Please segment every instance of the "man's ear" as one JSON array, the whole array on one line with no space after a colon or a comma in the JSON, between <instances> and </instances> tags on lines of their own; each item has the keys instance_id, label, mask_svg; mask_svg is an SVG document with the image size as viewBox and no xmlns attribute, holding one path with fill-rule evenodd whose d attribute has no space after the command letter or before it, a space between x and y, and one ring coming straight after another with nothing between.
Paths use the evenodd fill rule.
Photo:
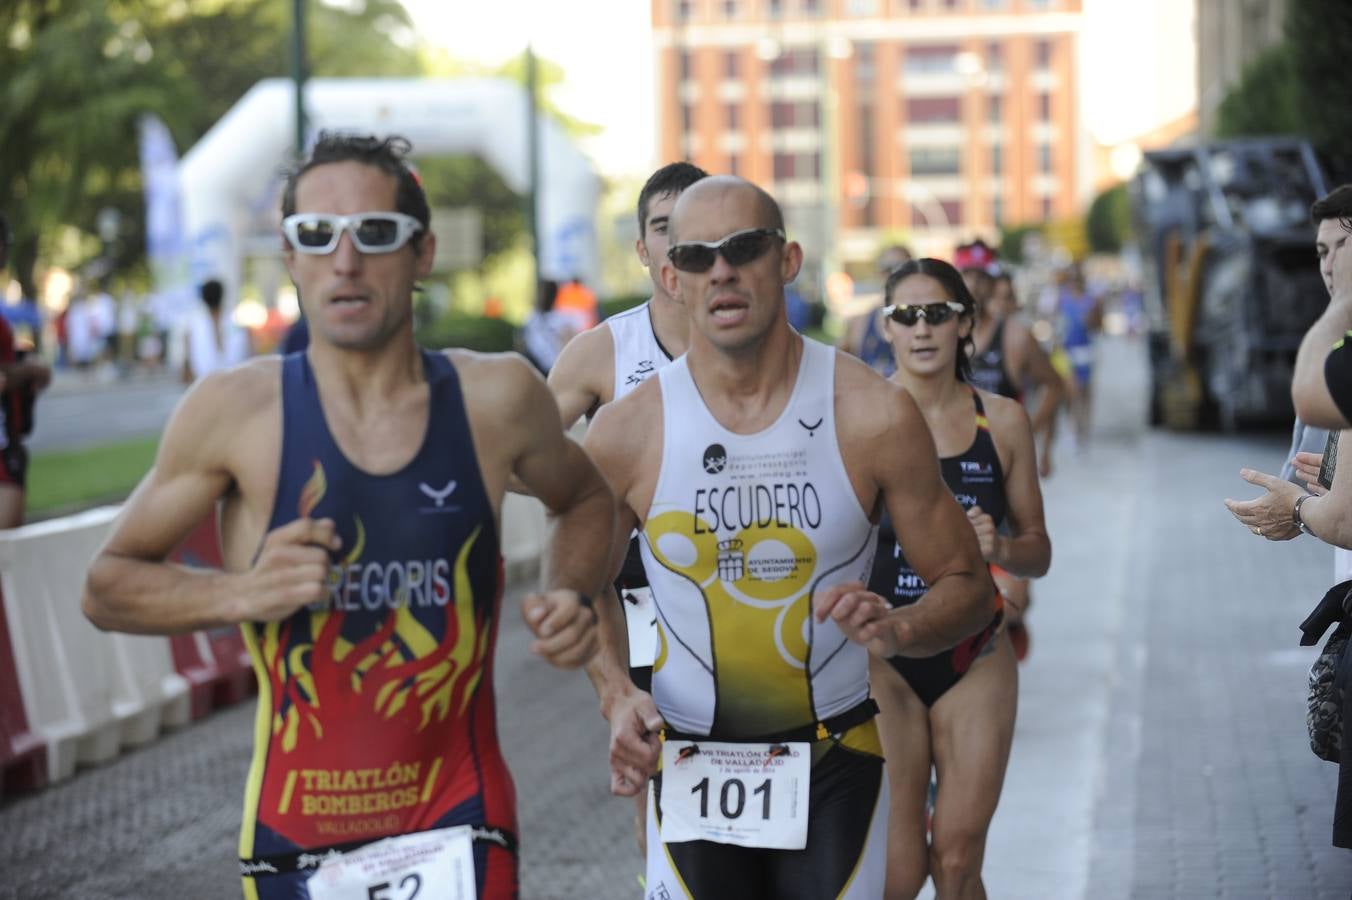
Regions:
<instances>
[{"instance_id":1,"label":"man's ear","mask_svg":"<svg viewBox=\"0 0 1352 900\"><path fill-rule=\"evenodd\" d=\"M660 268L660 277L663 288L670 297L677 300L681 300L679 288L679 281L678 272L669 260L664 260Z\"/></svg>"},{"instance_id":2,"label":"man's ear","mask_svg":"<svg viewBox=\"0 0 1352 900\"><path fill-rule=\"evenodd\" d=\"M425 278L430 274L435 257L436 245L436 234L428 230L424 235L416 251L416 273L418 278Z\"/></svg>"},{"instance_id":3,"label":"man's ear","mask_svg":"<svg viewBox=\"0 0 1352 900\"><path fill-rule=\"evenodd\" d=\"M650 256L644 239L641 237L635 240L635 251L642 265L646 268L650 266Z\"/></svg>"},{"instance_id":4,"label":"man's ear","mask_svg":"<svg viewBox=\"0 0 1352 900\"><path fill-rule=\"evenodd\" d=\"M782 283L786 285L794 281L797 277L801 269L804 257L802 247L795 241L786 243L781 265L781 271Z\"/></svg>"}]
</instances>

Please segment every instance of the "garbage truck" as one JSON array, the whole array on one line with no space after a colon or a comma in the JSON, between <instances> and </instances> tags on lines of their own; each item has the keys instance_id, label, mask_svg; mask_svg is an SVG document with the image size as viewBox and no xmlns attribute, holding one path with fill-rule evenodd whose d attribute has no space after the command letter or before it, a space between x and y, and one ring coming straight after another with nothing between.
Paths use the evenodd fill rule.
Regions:
<instances>
[{"instance_id":1,"label":"garbage truck","mask_svg":"<svg viewBox=\"0 0 1352 900\"><path fill-rule=\"evenodd\" d=\"M1328 299L1319 271L1309 206L1329 191L1324 168L1309 143L1297 137L1222 141L1148 152L1130 186L1134 231L1142 262L1144 304L1150 353L1152 424L1181 429L1239 427L1291 420L1290 380L1301 337L1326 306Z\"/></svg>"}]
</instances>

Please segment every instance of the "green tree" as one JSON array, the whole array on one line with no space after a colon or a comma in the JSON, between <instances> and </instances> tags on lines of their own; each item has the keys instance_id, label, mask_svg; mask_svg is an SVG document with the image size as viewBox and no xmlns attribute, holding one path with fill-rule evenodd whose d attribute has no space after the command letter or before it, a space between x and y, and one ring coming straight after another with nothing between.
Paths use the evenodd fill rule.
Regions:
<instances>
[{"instance_id":1,"label":"green tree","mask_svg":"<svg viewBox=\"0 0 1352 900\"><path fill-rule=\"evenodd\" d=\"M1301 118L1300 107L1303 88L1298 76L1296 58L1287 42L1281 42L1265 50L1245 68L1237 85L1228 92L1217 110L1217 137L1230 137L1297 134L1307 131L1306 124Z\"/></svg>"},{"instance_id":2,"label":"green tree","mask_svg":"<svg viewBox=\"0 0 1352 900\"><path fill-rule=\"evenodd\" d=\"M1119 253L1127 238L1130 227L1130 204L1126 186L1118 185L1101 192L1092 202L1086 217L1086 230L1090 249L1096 253Z\"/></svg>"},{"instance_id":3,"label":"green tree","mask_svg":"<svg viewBox=\"0 0 1352 900\"><path fill-rule=\"evenodd\" d=\"M429 204L434 207L474 207L482 214L483 258L481 270L515 246L526 228L524 204L521 199L503 180L499 173L477 156L466 155L420 159L417 163Z\"/></svg>"},{"instance_id":4,"label":"green tree","mask_svg":"<svg viewBox=\"0 0 1352 900\"><path fill-rule=\"evenodd\" d=\"M1348 144L1352 131L1352 58L1352 4L1342 0L1290 0L1284 25L1287 44L1293 49L1291 64L1300 87L1296 108L1301 126L1300 131L1309 135L1317 148L1333 159L1344 172L1352 171L1352 147Z\"/></svg>"}]
</instances>

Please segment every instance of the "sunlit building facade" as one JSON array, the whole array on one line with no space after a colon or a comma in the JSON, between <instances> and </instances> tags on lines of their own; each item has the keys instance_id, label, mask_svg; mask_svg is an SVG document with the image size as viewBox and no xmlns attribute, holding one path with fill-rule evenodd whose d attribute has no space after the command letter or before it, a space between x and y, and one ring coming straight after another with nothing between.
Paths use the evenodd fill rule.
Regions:
<instances>
[{"instance_id":1,"label":"sunlit building facade","mask_svg":"<svg viewBox=\"0 0 1352 900\"><path fill-rule=\"evenodd\" d=\"M815 242L829 262L846 264L872 257L882 239L904 235L923 252L945 252L956 241L977 234L993 237L1000 226L1069 217L1081 212L1088 187L1088 148L1080 121L1076 81L1082 0L652 0L656 61L658 147L663 160L686 158L711 171L741 174L770 189L785 206L805 245Z\"/></svg>"}]
</instances>

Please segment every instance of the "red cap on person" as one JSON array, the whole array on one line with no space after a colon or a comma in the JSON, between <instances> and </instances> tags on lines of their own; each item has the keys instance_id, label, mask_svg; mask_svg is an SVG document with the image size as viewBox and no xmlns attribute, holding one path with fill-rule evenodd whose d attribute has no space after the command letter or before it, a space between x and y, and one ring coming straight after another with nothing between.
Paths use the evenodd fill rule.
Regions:
<instances>
[{"instance_id":1,"label":"red cap on person","mask_svg":"<svg viewBox=\"0 0 1352 900\"><path fill-rule=\"evenodd\" d=\"M970 243L959 245L955 250L953 262L955 267L960 270L978 269L984 271L990 272L998 266L996 251L982 240L978 239Z\"/></svg>"}]
</instances>

